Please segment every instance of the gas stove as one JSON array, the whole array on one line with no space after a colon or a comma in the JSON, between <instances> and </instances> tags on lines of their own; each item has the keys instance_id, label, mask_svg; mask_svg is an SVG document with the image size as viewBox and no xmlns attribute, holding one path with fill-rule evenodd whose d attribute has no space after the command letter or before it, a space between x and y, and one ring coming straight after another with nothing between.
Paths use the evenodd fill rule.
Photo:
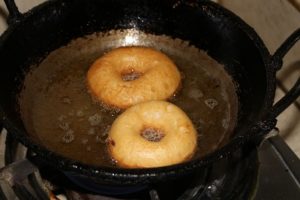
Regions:
<instances>
[{"instance_id":1,"label":"gas stove","mask_svg":"<svg viewBox=\"0 0 300 200\"><path fill-rule=\"evenodd\" d=\"M26 159L28 153L26 148L15 140L3 129L0 136L0 155L0 199L6 200L16 199L23 200L34 199L85 200L174 200L230 199L234 200L237 199L299 199L300 195L300 162L296 155L291 151L281 138L277 136L264 142L260 148L247 153L241 160L230 162L226 160L210 168L179 180L166 183L163 182L158 184L143 188L136 192L130 192L116 195L114 192L100 191L95 191L79 186L70 180L61 172L46 168L38 168Z\"/></svg>"},{"instance_id":2,"label":"gas stove","mask_svg":"<svg viewBox=\"0 0 300 200\"><path fill-rule=\"evenodd\" d=\"M26 159L27 149L12 138L4 131L0 129L0 199L6 200L17 199L70 199L79 200L83 199L87 200L100 199L108 200L119 199L151 199L153 200L166 199L170 200L175 199L232 199L286 199L291 200L296 199L300 199L300 161L279 136L267 140L259 149L249 153L250 154L238 163L223 163L227 168L227 173L221 173L218 168L210 169L204 172L199 172L198 176L192 177L169 184L155 185L141 190L137 192L124 195L106 194L98 194L79 187L67 178L64 174L46 169L39 169ZM288 27L293 25L292 20L277 20L277 23L271 23L264 15L268 14L273 17L281 18L291 16L293 12L286 12L286 7L283 1L278 1L281 7L276 8L277 2L251 1L252 5L258 5L251 10L246 1L240 4L253 14L247 18L247 13L242 8L240 12L242 17L246 18L255 25L255 29L261 34L268 45L278 42L276 37L282 33L288 32ZM238 1L223 1L222 2L233 10ZM26 4L30 2L40 3L45 0L18 1L19 4ZM263 10L262 4L268 4L265 7L267 12L260 12L259 8ZM276 30L276 34L269 35L272 30ZM3 29L4 19L0 24L0 27ZM278 15L272 15L272 11ZM285 26L280 26L280 22ZM25 6L32 7L31 5Z\"/></svg>"}]
</instances>

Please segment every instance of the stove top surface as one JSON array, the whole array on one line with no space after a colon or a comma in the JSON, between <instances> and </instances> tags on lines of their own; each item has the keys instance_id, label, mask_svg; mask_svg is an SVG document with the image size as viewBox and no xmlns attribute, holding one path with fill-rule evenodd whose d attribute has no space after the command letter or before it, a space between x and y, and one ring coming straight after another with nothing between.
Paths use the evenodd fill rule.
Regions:
<instances>
[{"instance_id":1,"label":"stove top surface","mask_svg":"<svg viewBox=\"0 0 300 200\"><path fill-rule=\"evenodd\" d=\"M282 199L293 200L300 199L300 160L296 155L279 136L275 136L277 137L271 138L264 143L259 150L259 158L260 166L257 187L256 191L255 200Z\"/></svg>"}]
</instances>

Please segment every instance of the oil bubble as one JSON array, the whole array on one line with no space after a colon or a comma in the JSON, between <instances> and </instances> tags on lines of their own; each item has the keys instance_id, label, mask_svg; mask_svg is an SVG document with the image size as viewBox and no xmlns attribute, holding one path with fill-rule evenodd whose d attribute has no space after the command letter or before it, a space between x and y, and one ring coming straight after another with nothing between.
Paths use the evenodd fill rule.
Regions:
<instances>
[{"instance_id":1,"label":"oil bubble","mask_svg":"<svg viewBox=\"0 0 300 200\"><path fill-rule=\"evenodd\" d=\"M60 124L58 125L60 129L64 131L68 131L70 128L70 124L66 122L60 122L62 123L58 123Z\"/></svg>"},{"instance_id":2,"label":"oil bubble","mask_svg":"<svg viewBox=\"0 0 300 200\"><path fill-rule=\"evenodd\" d=\"M76 113L76 116L79 117L83 117L84 116L84 112L82 110L78 110Z\"/></svg>"},{"instance_id":3,"label":"oil bubble","mask_svg":"<svg viewBox=\"0 0 300 200\"><path fill-rule=\"evenodd\" d=\"M228 118L224 118L222 121L222 127L227 130L229 126L229 119Z\"/></svg>"},{"instance_id":4,"label":"oil bubble","mask_svg":"<svg viewBox=\"0 0 300 200\"><path fill-rule=\"evenodd\" d=\"M102 119L101 115L100 115L96 113L96 114L93 115L88 118L88 120L91 126L97 126L101 123Z\"/></svg>"},{"instance_id":5,"label":"oil bubble","mask_svg":"<svg viewBox=\"0 0 300 200\"><path fill-rule=\"evenodd\" d=\"M212 98L208 99L207 99L204 101L207 106L211 109L213 109L218 105L218 101Z\"/></svg>"},{"instance_id":6,"label":"oil bubble","mask_svg":"<svg viewBox=\"0 0 300 200\"><path fill-rule=\"evenodd\" d=\"M111 126L107 126L104 130L102 134L104 136L108 136Z\"/></svg>"},{"instance_id":7,"label":"oil bubble","mask_svg":"<svg viewBox=\"0 0 300 200\"><path fill-rule=\"evenodd\" d=\"M61 97L61 102L65 104L71 104L72 103L71 99L67 96L63 96L65 97Z\"/></svg>"},{"instance_id":8,"label":"oil bubble","mask_svg":"<svg viewBox=\"0 0 300 200\"><path fill-rule=\"evenodd\" d=\"M84 138L85 139L81 139L81 143L85 145L88 143L88 139Z\"/></svg>"},{"instance_id":9,"label":"oil bubble","mask_svg":"<svg viewBox=\"0 0 300 200\"><path fill-rule=\"evenodd\" d=\"M107 139L107 135L102 135L104 134L100 135L97 135L95 138L96 142L99 143L105 144Z\"/></svg>"},{"instance_id":10,"label":"oil bubble","mask_svg":"<svg viewBox=\"0 0 300 200\"><path fill-rule=\"evenodd\" d=\"M58 120L58 121L62 122L63 121L67 118L66 117L65 115L61 115L57 118Z\"/></svg>"},{"instance_id":11,"label":"oil bubble","mask_svg":"<svg viewBox=\"0 0 300 200\"><path fill-rule=\"evenodd\" d=\"M202 91L196 88L197 89L190 89L188 93L188 96L193 99L197 101L198 101L204 96Z\"/></svg>"},{"instance_id":12,"label":"oil bubble","mask_svg":"<svg viewBox=\"0 0 300 200\"><path fill-rule=\"evenodd\" d=\"M63 142L67 144L71 143L75 138L74 133L74 131L73 130L69 130L63 135L62 140Z\"/></svg>"}]
</instances>

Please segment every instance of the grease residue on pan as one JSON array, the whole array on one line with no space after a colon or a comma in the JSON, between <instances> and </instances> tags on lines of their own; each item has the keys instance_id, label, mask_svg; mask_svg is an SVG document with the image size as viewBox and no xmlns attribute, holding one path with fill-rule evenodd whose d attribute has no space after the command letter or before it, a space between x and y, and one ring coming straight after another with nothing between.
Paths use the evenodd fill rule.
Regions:
<instances>
[{"instance_id":1,"label":"grease residue on pan","mask_svg":"<svg viewBox=\"0 0 300 200\"><path fill-rule=\"evenodd\" d=\"M95 33L72 41L67 45L52 52L38 65L32 66L24 81L24 85L19 98L20 110L26 128L30 136L50 150L65 156L88 164L106 166L115 166L107 152L105 143L111 124L121 111L109 109L93 100L88 92L86 85L86 73L93 61L111 49L123 46L145 46L154 48L163 52L173 60L182 74L182 87L175 96L169 100L183 109L191 119L198 132L198 147L194 158L203 156L213 151L226 141L232 132L236 122L237 114L237 98L233 81L221 65L212 59L204 52L192 46L188 42L162 35L158 36L148 34L134 30L117 30L104 33Z\"/></svg>"}]
</instances>

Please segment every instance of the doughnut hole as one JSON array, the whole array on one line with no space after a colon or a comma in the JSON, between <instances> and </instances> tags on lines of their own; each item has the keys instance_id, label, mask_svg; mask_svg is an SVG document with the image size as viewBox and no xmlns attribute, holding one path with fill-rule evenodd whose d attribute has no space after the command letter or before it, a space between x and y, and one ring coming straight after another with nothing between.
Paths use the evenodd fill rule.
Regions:
<instances>
[{"instance_id":1,"label":"doughnut hole","mask_svg":"<svg viewBox=\"0 0 300 200\"><path fill-rule=\"evenodd\" d=\"M142 138L143 138L148 141L153 142L160 142L163 138L165 136L165 132L164 134L163 130L151 127L147 127L142 130L140 134Z\"/></svg>"},{"instance_id":2,"label":"doughnut hole","mask_svg":"<svg viewBox=\"0 0 300 200\"><path fill-rule=\"evenodd\" d=\"M121 73L121 79L124 81L133 81L140 78L143 74L143 73L133 69L132 67L131 69L123 70Z\"/></svg>"}]
</instances>

